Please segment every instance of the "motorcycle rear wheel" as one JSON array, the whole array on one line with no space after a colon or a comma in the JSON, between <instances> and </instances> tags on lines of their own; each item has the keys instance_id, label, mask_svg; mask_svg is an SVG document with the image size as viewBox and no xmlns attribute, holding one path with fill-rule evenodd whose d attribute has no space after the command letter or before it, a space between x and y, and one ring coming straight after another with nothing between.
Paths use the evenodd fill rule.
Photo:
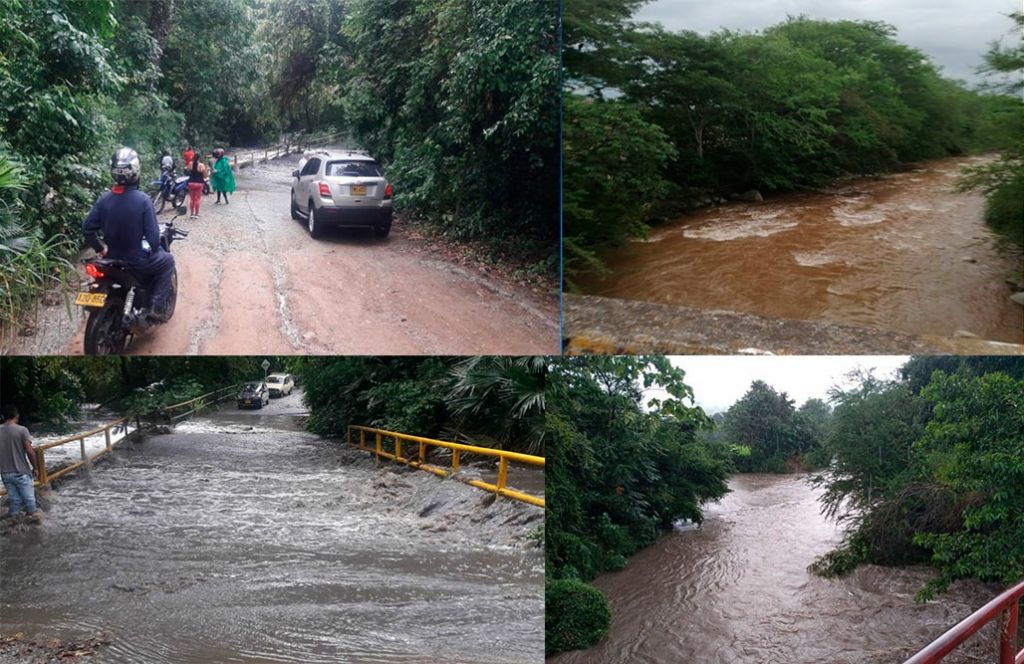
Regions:
<instances>
[{"instance_id":1,"label":"motorcycle rear wheel","mask_svg":"<svg viewBox=\"0 0 1024 664\"><path fill-rule=\"evenodd\" d=\"M170 294L164 308L164 313L166 320L170 320L175 310L178 290L178 285L176 267L172 273Z\"/></svg>"},{"instance_id":2,"label":"motorcycle rear wheel","mask_svg":"<svg viewBox=\"0 0 1024 664\"><path fill-rule=\"evenodd\" d=\"M123 353L128 343L129 331L123 327L123 316L124 300L120 298L108 299L103 308L90 310L86 326L84 340L84 350L86 355L111 355Z\"/></svg>"}]
</instances>

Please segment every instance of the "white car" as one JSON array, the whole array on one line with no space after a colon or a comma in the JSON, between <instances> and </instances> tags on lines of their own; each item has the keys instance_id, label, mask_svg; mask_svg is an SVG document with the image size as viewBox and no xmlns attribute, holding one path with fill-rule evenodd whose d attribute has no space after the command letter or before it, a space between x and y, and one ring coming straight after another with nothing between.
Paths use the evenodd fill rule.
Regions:
<instances>
[{"instance_id":1,"label":"white car","mask_svg":"<svg viewBox=\"0 0 1024 664\"><path fill-rule=\"evenodd\" d=\"M271 397L279 397L289 395L294 388L294 382L293 378L290 374L282 373L276 373L268 376L266 383Z\"/></svg>"}]
</instances>

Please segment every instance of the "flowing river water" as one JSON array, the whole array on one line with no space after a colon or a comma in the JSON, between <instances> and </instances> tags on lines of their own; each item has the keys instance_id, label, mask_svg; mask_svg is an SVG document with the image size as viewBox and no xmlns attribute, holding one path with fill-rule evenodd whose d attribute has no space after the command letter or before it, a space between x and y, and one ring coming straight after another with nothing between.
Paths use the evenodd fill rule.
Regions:
<instances>
[{"instance_id":1,"label":"flowing river water","mask_svg":"<svg viewBox=\"0 0 1024 664\"><path fill-rule=\"evenodd\" d=\"M999 586L971 582L956 582L950 591L925 604L914 604L913 595L933 574L925 567L889 568L868 565L841 579L825 579L808 574L806 567L839 540L839 530L819 514L818 491L807 482L807 475L735 475L730 482L731 492L718 503L707 506L702 527L679 527L632 557L623 570L603 575L593 582L609 599L614 617L608 637L593 648L550 658L557 664L609 664L678 662L776 664L898 664L999 593ZM996 661L996 624L990 624L945 663Z\"/></svg>"},{"instance_id":2,"label":"flowing river water","mask_svg":"<svg viewBox=\"0 0 1024 664\"><path fill-rule=\"evenodd\" d=\"M529 662L543 659L543 555L530 533L543 523L543 510L422 472L376 464L369 453L303 432L298 394L275 401L265 410L244 413L229 409L177 425L173 432L127 443L86 477L69 480L52 493L44 524L0 536L0 634L20 633L37 642L79 640L102 632L111 643L98 649L91 662L169 662ZM510 485L534 492L543 488L542 472L511 477Z\"/></svg>"},{"instance_id":3,"label":"flowing river water","mask_svg":"<svg viewBox=\"0 0 1024 664\"><path fill-rule=\"evenodd\" d=\"M1021 252L1001 245L982 220L983 197L972 193L956 193L953 189L963 166L985 162L990 157L963 157L925 163L912 170L876 180L864 179L844 182L831 193L800 192L774 196L760 203L732 203L704 210L652 230L647 240L635 242L606 258L611 275L581 280L580 289L587 294L755 314L772 318L815 320L944 337L968 334L995 341L1024 343L1024 308L1012 302L1006 281L1022 278Z\"/></svg>"}]
</instances>

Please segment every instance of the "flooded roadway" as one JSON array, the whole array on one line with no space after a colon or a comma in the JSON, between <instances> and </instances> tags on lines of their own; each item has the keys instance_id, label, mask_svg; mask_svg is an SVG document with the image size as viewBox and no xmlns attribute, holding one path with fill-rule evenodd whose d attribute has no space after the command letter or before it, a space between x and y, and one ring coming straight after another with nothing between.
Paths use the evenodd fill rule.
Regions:
<instances>
[{"instance_id":1,"label":"flooded roadway","mask_svg":"<svg viewBox=\"0 0 1024 664\"><path fill-rule=\"evenodd\" d=\"M614 618L608 637L595 647L551 658L558 664L607 664L681 662L775 664L890 664L899 663L1000 592L998 586L959 581L934 601L918 606L912 596L931 575L925 567L893 568L866 566L841 579L824 579L810 575L805 568L819 555L829 550L839 539L839 531L819 514L816 490L807 483L806 476L737 475L730 482L731 494L706 508L706 520L701 528L679 528L633 556L623 570L598 577L595 583L610 599ZM945 659L947 663L994 661L997 645L993 624L968 641L969 648Z\"/></svg>"},{"instance_id":2,"label":"flooded roadway","mask_svg":"<svg viewBox=\"0 0 1024 664\"><path fill-rule=\"evenodd\" d=\"M961 167L986 159L974 157L939 160L883 179L846 181L832 194L804 192L774 196L762 203L732 203L700 212L652 230L648 240L635 242L608 257L609 277L580 280L581 291L593 295L747 313L772 318L816 320L949 338L961 331L992 340L1024 344L1024 309L1011 301L1006 279L1021 279L1021 251L1001 247L982 219L983 197L953 192Z\"/></svg>"},{"instance_id":3,"label":"flooded roadway","mask_svg":"<svg viewBox=\"0 0 1024 664\"><path fill-rule=\"evenodd\" d=\"M302 432L299 394L275 401L262 411L225 411L181 424L172 432L123 448L86 478L69 480L55 492L44 524L0 539L1 632L39 641L80 639L102 632L113 641L92 659L99 662L531 662L543 658L543 557L529 533L544 522L541 509L508 500L493 502L489 494L455 481L443 481L427 473L376 467L369 454Z\"/></svg>"}]
</instances>

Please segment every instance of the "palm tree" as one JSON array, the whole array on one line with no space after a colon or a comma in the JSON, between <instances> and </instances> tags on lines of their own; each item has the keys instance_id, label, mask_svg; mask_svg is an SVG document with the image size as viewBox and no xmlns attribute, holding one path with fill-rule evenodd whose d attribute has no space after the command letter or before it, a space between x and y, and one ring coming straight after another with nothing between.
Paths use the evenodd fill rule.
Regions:
<instances>
[{"instance_id":1,"label":"palm tree","mask_svg":"<svg viewBox=\"0 0 1024 664\"><path fill-rule=\"evenodd\" d=\"M452 435L457 439L488 439L503 449L513 448L534 454L543 453L545 401L548 366L547 359L541 356L512 357L502 356L469 357L452 367L453 384L446 398L447 404L456 421Z\"/></svg>"}]
</instances>

